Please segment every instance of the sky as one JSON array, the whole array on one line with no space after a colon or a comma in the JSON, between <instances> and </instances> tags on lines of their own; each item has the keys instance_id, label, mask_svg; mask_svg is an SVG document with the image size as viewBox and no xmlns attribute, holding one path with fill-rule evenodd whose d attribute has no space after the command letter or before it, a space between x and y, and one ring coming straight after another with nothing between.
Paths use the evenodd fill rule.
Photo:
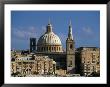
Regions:
<instances>
[{"instance_id":1,"label":"sky","mask_svg":"<svg viewBox=\"0 0 110 87\"><path fill-rule=\"evenodd\" d=\"M32 37L36 38L37 41L41 35L45 33L47 24L48 24L50 18L50 21L53 27L53 32L58 35L62 43L64 50L66 47L66 41L68 34L68 29L70 20L71 20L72 28L73 37L75 42L75 48L82 47L100 47L100 11L12 11L11 14L11 49L22 50L29 49L29 41L30 37Z\"/></svg>"}]
</instances>

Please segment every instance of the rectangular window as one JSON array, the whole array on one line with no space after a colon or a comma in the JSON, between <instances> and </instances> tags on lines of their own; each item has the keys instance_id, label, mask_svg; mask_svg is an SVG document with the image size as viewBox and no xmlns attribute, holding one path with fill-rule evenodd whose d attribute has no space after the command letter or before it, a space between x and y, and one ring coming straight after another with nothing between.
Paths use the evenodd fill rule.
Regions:
<instances>
[{"instance_id":1,"label":"rectangular window","mask_svg":"<svg viewBox=\"0 0 110 87\"><path fill-rule=\"evenodd\" d=\"M95 63L95 56L96 55L92 54L92 63Z\"/></svg>"},{"instance_id":2,"label":"rectangular window","mask_svg":"<svg viewBox=\"0 0 110 87\"><path fill-rule=\"evenodd\" d=\"M72 67L72 60L70 60L69 63L69 67Z\"/></svg>"}]
</instances>

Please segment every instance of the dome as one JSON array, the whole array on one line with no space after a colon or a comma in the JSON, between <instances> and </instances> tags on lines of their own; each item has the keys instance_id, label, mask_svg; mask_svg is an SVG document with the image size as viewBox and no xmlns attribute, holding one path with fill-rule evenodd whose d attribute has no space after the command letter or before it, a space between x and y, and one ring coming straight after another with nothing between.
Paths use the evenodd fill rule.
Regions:
<instances>
[{"instance_id":1,"label":"dome","mask_svg":"<svg viewBox=\"0 0 110 87\"><path fill-rule=\"evenodd\" d=\"M58 36L52 32L48 32L50 33L46 33L39 38L37 45L61 45L61 42Z\"/></svg>"},{"instance_id":2,"label":"dome","mask_svg":"<svg viewBox=\"0 0 110 87\"><path fill-rule=\"evenodd\" d=\"M52 31L52 25L50 23L47 25L47 29L45 33L45 34L42 35L39 39L37 43L37 51L40 52L62 52L62 46L60 38Z\"/></svg>"}]
</instances>

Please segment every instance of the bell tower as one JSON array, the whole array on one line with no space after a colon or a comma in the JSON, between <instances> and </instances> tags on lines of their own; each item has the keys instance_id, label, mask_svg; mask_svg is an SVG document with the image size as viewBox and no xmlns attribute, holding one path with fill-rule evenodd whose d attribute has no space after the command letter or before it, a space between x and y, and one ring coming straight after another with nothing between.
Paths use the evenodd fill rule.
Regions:
<instances>
[{"instance_id":1,"label":"bell tower","mask_svg":"<svg viewBox=\"0 0 110 87\"><path fill-rule=\"evenodd\" d=\"M67 73L71 73L71 74L75 73L75 44L72 33L72 25L70 20L69 27L68 36L66 42L66 53L67 67Z\"/></svg>"},{"instance_id":2,"label":"bell tower","mask_svg":"<svg viewBox=\"0 0 110 87\"><path fill-rule=\"evenodd\" d=\"M30 38L30 52L36 51L36 38Z\"/></svg>"}]
</instances>

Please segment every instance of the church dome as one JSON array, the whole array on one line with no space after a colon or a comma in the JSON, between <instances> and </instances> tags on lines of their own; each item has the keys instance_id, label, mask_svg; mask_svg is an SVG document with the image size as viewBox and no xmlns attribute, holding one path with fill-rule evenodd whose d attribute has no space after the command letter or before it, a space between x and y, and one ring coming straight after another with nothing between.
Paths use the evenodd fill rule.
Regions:
<instances>
[{"instance_id":1,"label":"church dome","mask_svg":"<svg viewBox=\"0 0 110 87\"><path fill-rule=\"evenodd\" d=\"M52 32L48 32L50 33L46 33L39 38L37 45L61 45L61 42L58 36Z\"/></svg>"},{"instance_id":2,"label":"church dome","mask_svg":"<svg viewBox=\"0 0 110 87\"><path fill-rule=\"evenodd\" d=\"M62 52L62 46L60 38L52 31L52 25L49 23L47 26L47 32L46 30L45 34L42 35L39 39L37 43L37 51L40 52L46 52L44 51L51 52Z\"/></svg>"}]
</instances>

